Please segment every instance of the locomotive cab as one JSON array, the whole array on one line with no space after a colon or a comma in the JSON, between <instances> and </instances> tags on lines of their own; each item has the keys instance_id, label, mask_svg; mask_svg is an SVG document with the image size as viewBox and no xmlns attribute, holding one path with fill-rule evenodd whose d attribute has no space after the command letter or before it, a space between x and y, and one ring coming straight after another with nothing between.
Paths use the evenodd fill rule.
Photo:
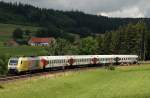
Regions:
<instances>
[{"instance_id":1,"label":"locomotive cab","mask_svg":"<svg viewBox=\"0 0 150 98\"><path fill-rule=\"evenodd\" d=\"M10 58L8 64L8 72L11 73L17 73L18 72L17 69L19 58Z\"/></svg>"}]
</instances>

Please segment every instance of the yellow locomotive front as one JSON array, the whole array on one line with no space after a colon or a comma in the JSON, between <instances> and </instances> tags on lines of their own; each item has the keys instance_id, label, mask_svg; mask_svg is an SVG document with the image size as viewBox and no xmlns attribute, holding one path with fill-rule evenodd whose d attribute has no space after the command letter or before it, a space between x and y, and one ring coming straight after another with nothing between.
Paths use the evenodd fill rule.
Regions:
<instances>
[{"instance_id":1,"label":"yellow locomotive front","mask_svg":"<svg viewBox=\"0 0 150 98\"><path fill-rule=\"evenodd\" d=\"M17 58L10 58L8 64L8 69L9 73L17 73L29 71L43 69L43 62L41 62L40 58L36 57L21 57Z\"/></svg>"},{"instance_id":2,"label":"yellow locomotive front","mask_svg":"<svg viewBox=\"0 0 150 98\"><path fill-rule=\"evenodd\" d=\"M24 71L28 71L29 70L28 63L28 59L23 57L18 57L20 58L10 58L8 64L8 72L11 73L19 73Z\"/></svg>"}]
</instances>

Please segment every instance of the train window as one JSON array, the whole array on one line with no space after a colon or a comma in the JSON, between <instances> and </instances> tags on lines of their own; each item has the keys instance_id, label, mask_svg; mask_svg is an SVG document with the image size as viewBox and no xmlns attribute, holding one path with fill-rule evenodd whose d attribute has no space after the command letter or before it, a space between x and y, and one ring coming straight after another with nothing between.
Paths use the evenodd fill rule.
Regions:
<instances>
[{"instance_id":1,"label":"train window","mask_svg":"<svg viewBox=\"0 0 150 98\"><path fill-rule=\"evenodd\" d=\"M18 64L18 60L17 59L15 60L10 60L9 65L17 65Z\"/></svg>"}]
</instances>

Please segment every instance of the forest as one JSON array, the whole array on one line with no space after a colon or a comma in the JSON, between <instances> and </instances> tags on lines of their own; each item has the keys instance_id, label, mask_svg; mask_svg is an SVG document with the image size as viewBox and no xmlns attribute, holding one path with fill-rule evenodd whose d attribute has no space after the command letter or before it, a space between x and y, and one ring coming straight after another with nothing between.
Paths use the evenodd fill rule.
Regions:
<instances>
[{"instance_id":1,"label":"forest","mask_svg":"<svg viewBox=\"0 0 150 98\"><path fill-rule=\"evenodd\" d=\"M115 30L117 30L120 26L124 26L130 23L132 23L136 24L139 20L143 20L147 25L149 28L150 24L150 19L148 18L112 18L101 16L87 14L83 12L79 11L60 11L52 9L48 9L40 8L25 4L17 3L6 3L2 1L0 1L0 22L2 23L17 24L22 25L37 26L45 28L49 28L50 33L59 32L73 33L78 34L84 37L87 36L95 34L102 34L108 31Z\"/></svg>"}]
</instances>

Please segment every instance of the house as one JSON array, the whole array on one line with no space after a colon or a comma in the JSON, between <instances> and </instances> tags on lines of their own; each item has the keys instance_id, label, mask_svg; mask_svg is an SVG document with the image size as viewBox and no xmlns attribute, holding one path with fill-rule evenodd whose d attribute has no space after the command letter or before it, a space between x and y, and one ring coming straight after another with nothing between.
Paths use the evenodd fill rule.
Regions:
<instances>
[{"instance_id":1,"label":"house","mask_svg":"<svg viewBox=\"0 0 150 98\"><path fill-rule=\"evenodd\" d=\"M34 37L32 38L28 41L28 44L31 46L49 46L55 42L55 39L51 37L45 38Z\"/></svg>"}]
</instances>

